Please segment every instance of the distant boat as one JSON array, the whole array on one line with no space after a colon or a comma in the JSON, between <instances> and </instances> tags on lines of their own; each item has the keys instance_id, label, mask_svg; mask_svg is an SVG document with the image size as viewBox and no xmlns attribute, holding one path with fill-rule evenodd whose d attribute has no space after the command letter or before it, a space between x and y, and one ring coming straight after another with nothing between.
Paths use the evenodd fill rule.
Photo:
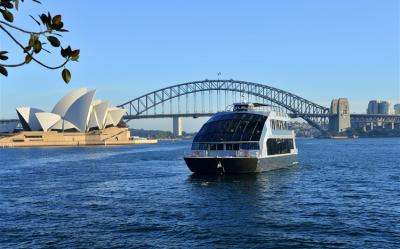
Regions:
<instances>
[{"instance_id":1,"label":"distant boat","mask_svg":"<svg viewBox=\"0 0 400 249\"><path fill-rule=\"evenodd\" d=\"M332 136L329 138L336 139L347 139L350 137L346 136Z\"/></svg>"},{"instance_id":2,"label":"distant boat","mask_svg":"<svg viewBox=\"0 0 400 249\"><path fill-rule=\"evenodd\" d=\"M273 106L257 103L236 103L233 107L233 111L220 112L211 117L202 127L193 140L191 155L184 157L185 162L190 170L195 173L211 174L216 173L250 173L266 171L290 166L297 163L297 157L298 151L296 147L294 131L288 129L288 124L290 117L285 113L272 110Z\"/></svg>"}]
</instances>

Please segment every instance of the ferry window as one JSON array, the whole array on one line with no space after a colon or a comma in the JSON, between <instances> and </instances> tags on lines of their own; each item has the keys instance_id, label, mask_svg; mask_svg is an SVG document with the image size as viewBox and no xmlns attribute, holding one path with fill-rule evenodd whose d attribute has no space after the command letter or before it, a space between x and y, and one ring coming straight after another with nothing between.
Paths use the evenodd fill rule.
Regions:
<instances>
[{"instance_id":1,"label":"ferry window","mask_svg":"<svg viewBox=\"0 0 400 249\"><path fill-rule=\"evenodd\" d=\"M274 139L272 138L267 140L267 147L268 155L283 154L290 153L290 149L294 149L293 140L291 139Z\"/></svg>"},{"instance_id":2,"label":"ferry window","mask_svg":"<svg viewBox=\"0 0 400 249\"><path fill-rule=\"evenodd\" d=\"M259 144L257 143L244 143L240 145L241 149L246 150L259 150Z\"/></svg>"},{"instance_id":3,"label":"ferry window","mask_svg":"<svg viewBox=\"0 0 400 249\"><path fill-rule=\"evenodd\" d=\"M226 144L225 147L226 145L226 150L233 150L233 144Z\"/></svg>"},{"instance_id":4,"label":"ferry window","mask_svg":"<svg viewBox=\"0 0 400 249\"><path fill-rule=\"evenodd\" d=\"M239 150L239 144L233 144L233 150Z\"/></svg>"},{"instance_id":5,"label":"ferry window","mask_svg":"<svg viewBox=\"0 0 400 249\"><path fill-rule=\"evenodd\" d=\"M226 141L230 142L237 141L259 141L264 124L267 117L262 115L257 114L241 113L231 113L225 114L218 115L209 120L201 129L192 142L222 142Z\"/></svg>"},{"instance_id":6,"label":"ferry window","mask_svg":"<svg viewBox=\"0 0 400 249\"><path fill-rule=\"evenodd\" d=\"M210 144L209 146L209 150L216 150L217 147L216 144Z\"/></svg>"},{"instance_id":7,"label":"ferry window","mask_svg":"<svg viewBox=\"0 0 400 249\"><path fill-rule=\"evenodd\" d=\"M244 144L240 144L240 149L247 150L249 150L249 144L247 143L242 143Z\"/></svg>"},{"instance_id":8,"label":"ferry window","mask_svg":"<svg viewBox=\"0 0 400 249\"><path fill-rule=\"evenodd\" d=\"M190 149L195 150L199 150L199 145L201 144L197 143L193 143L192 146L192 148Z\"/></svg>"},{"instance_id":9,"label":"ferry window","mask_svg":"<svg viewBox=\"0 0 400 249\"><path fill-rule=\"evenodd\" d=\"M234 141L242 141L241 138L242 137L249 122L245 120L241 120L243 121L240 121L236 129L232 139Z\"/></svg>"},{"instance_id":10,"label":"ferry window","mask_svg":"<svg viewBox=\"0 0 400 249\"><path fill-rule=\"evenodd\" d=\"M199 150L208 150L208 144L199 144Z\"/></svg>"},{"instance_id":11,"label":"ferry window","mask_svg":"<svg viewBox=\"0 0 400 249\"><path fill-rule=\"evenodd\" d=\"M271 129L278 130L288 130L288 122L279 120L271 120L270 125L271 125Z\"/></svg>"},{"instance_id":12,"label":"ferry window","mask_svg":"<svg viewBox=\"0 0 400 249\"><path fill-rule=\"evenodd\" d=\"M255 127L254 131L250 140L253 141L259 141L262 131L263 127L264 127L264 123L260 121L258 121Z\"/></svg>"},{"instance_id":13,"label":"ferry window","mask_svg":"<svg viewBox=\"0 0 400 249\"><path fill-rule=\"evenodd\" d=\"M217 144L217 150L224 150L224 148L223 144Z\"/></svg>"}]
</instances>

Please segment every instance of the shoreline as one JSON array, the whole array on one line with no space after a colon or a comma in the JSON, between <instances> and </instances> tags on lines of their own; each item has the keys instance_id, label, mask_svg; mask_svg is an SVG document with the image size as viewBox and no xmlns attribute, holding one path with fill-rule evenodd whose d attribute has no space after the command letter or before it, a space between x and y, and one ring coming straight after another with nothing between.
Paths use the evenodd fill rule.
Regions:
<instances>
[{"instance_id":1,"label":"shoreline","mask_svg":"<svg viewBox=\"0 0 400 249\"><path fill-rule=\"evenodd\" d=\"M111 146L138 144L158 144L158 139L132 139L130 132L127 128L111 127L103 130L93 131L84 133L76 132L59 132L51 131L47 132L41 131L25 131L8 135L0 138L0 148L31 147L71 147L94 146Z\"/></svg>"}]
</instances>

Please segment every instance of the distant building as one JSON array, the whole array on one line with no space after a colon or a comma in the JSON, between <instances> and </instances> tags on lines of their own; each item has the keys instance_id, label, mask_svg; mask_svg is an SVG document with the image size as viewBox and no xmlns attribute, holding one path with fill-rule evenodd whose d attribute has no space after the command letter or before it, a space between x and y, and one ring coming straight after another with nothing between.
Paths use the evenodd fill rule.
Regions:
<instances>
[{"instance_id":1,"label":"distant building","mask_svg":"<svg viewBox=\"0 0 400 249\"><path fill-rule=\"evenodd\" d=\"M379 114L379 101L375 100L373 100L369 101L369 102L367 110L367 114Z\"/></svg>"},{"instance_id":2,"label":"distant building","mask_svg":"<svg viewBox=\"0 0 400 249\"><path fill-rule=\"evenodd\" d=\"M395 104L394 107L394 114L399 115L400 115L400 104Z\"/></svg>"},{"instance_id":3,"label":"distant building","mask_svg":"<svg viewBox=\"0 0 400 249\"><path fill-rule=\"evenodd\" d=\"M17 128L19 123L19 120L15 119L9 119L7 120L0 120L0 133L10 133L14 132Z\"/></svg>"},{"instance_id":4,"label":"distant building","mask_svg":"<svg viewBox=\"0 0 400 249\"><path fill-rule=\"evenodd\" d=\"M368 105L367 112L367 114L382 114L389 115L394 113L392 106L390 101L383 101L371 100Z\"/></svg>"},{"instance_id":5,"label":"distant building","mask_svg":"<svg viewBox=\"0 0 400 249\"><path fill-rule=\"evenodd\" d=\"M392 114L392 109L390 101L381 101L379 104L379 114Z\"/></svg>"}]
</instances>

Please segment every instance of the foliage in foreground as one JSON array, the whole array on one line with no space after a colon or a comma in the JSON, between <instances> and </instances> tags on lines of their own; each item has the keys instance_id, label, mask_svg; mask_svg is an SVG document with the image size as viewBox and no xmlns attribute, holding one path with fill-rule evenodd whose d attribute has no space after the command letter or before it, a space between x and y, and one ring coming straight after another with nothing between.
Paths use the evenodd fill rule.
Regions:
<instances>
[{"instance_id":1,"label":"foliage in foreground","mask_svg":"<svg viewBox=\"0 0 400 249\"><path fill-rule=\"evenodd\" d=\"M0 30L6 34L21 50L21 54L25 55L21 58L21 62L13 64L3 64L8 58L8 51L0 51L0 74L6 77L8 76L8 72L7 68L20 67L28 64L34 62L45 68L52 70L63 69L61 75L65 83L69 83L71 79L71 73L65 66L71 61L78 61L80 53L79 49L73 50L70 46L62 47L60 39L63 33L68 31L64 26L61 15L52 16L50 12L41 14L36 19L33 15L29 15L33 21L35 23L39 26L39 30L35 31L27 30L18 26L14 25L14 16L19 8L20 2L24 2L24 0L0 0ZM58 48L63 61L60 65L54 66L49 66L37 58L37 55L43 52L51 53L48 49L49 45L54 48ZM11 31L26 34L27 38L26 42L19 41ZM39 0L31 0L34 2L41 4Z\"/></svg>"}]
</instances>

